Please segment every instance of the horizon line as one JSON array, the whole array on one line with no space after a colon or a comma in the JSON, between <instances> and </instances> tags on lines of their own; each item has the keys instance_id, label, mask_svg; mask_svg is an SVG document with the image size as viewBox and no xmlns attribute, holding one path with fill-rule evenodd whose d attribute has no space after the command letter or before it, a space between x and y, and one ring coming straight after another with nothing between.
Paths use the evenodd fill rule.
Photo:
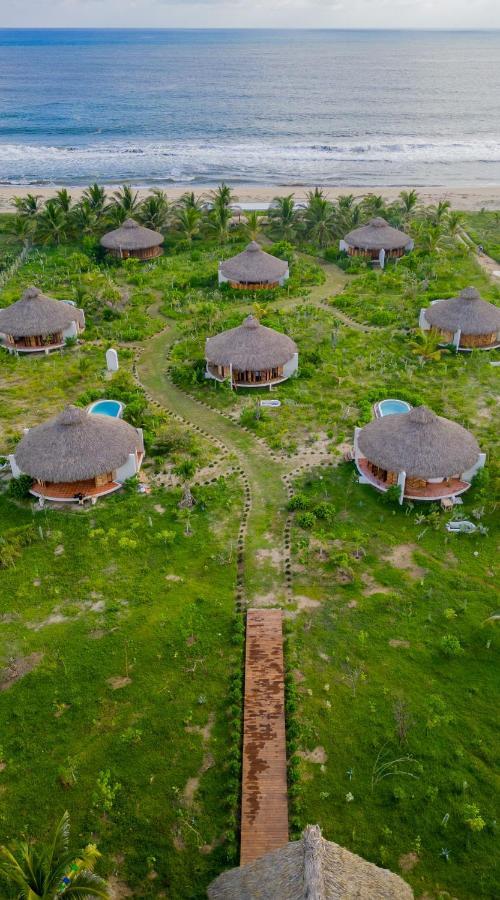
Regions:
<instances>
[{"instance_id":1,"label":"horizon line","mask_svg":"<svg viewBox=\"0 0 500 900\"><path fill-rule=\"evenodd\" d=\"M500 26L467 27L429 26L386 27L324 26L309 27L301 26L197 26L173 26L143 25L115 26L107 25L85 26L76 25L60 26L12 26L0 26L0 32L5 31L345 31L368 32L388 31L393 32L412 32L416 31L429 32L452 32L457 33L500 32Z\"/></svg>"}]
</instances>

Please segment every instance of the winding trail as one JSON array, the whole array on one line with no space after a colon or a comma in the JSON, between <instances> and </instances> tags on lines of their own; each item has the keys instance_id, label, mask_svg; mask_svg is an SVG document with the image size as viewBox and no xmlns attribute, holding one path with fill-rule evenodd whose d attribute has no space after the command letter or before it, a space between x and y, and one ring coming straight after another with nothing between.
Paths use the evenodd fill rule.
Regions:
<instances>
[{"instance_id":1,"label":"winding trail","mask_svg":"<svg viewBox=\"0 0 500 900\"><path fill-rule=\"evenodd\" d=\"M264 441L225 414L192 396L174 384L169 376L168 358L173 345L181 335L177 321L170 319L163 330L138 349L133 373L144 389L149 400L207 438L226 454L232 455L237 461L236 470L242 479L244 491L244 509L238 528L237 608L242 611L250 606L281 606L292 600L290 544L290 518L285 507L292 492L292 473L300 466L300 470L326 462L326 451L285 459L272 452ZM320 260L325 276L325 283L311 287L306 297L282 298L272 305L273 309L290 309L305 302L327 311L350 327L365 331L373 329L355 322L327 301L342 289L349 278L333 264ZM247 301L235 307L243 313L252 309L252 303Z\"/></svg>"}]
</instances>

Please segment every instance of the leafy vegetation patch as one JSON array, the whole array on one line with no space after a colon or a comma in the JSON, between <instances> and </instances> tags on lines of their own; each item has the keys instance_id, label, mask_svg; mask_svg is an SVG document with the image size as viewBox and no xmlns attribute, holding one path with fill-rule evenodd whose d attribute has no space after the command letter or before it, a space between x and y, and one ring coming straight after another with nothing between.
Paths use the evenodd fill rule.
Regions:
<instances>
[{"instance_id":1,"label":"leafy vegetation patch","mask_svg":"<svg viewBox=\"0 0 500 900\"><path fill-rule=\"evenodd\" d=\"M449 536L444 528L444 517L433 508L384 506L375 490L355 483L352 465L343 464L337 469L324 469L297 482L297 507L309 511L310 520L297 510L292 534L295 568L295 592L317 602L291 619L293 656L289 664L301 671L297 684L298 708L293 720L300 728L300 790L295 805L300 825L318 821L327 837L377 863L402 874L419 896L444 891L461 898L494 897L498 892L498 874L495 868L497 764L495 630L487 621L496 606L498 520L490 489L477 489L464 496L464 516L479 517L490 533L485 536Z\"/></svg>"}]
</instances>

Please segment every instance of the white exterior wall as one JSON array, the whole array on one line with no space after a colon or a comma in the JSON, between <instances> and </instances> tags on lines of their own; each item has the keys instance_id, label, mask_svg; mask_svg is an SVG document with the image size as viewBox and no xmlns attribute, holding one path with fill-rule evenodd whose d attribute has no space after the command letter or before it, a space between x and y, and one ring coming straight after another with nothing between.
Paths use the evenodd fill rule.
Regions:
<instances>
[{"instance_id":1,"label":"white exterior wall","mask_svg":"<svg viewBox=\"0 0 500 900\"><path fill-rule=\"evenodd\" d=\"M406 473L403 471L399 473L397 483L400 489L400 496L399 501L400 505L402 505L404 497L405 486L406 478Z\"/></svg>"},{"instance_id":2,"label":"white exterior wall","mask_svg":"<svg viewBox=\"0 0 500 900\"><path fill-rule=\"evenodd\" d=\"M342 251L347 251L348 247L348 246L343 238L339 242L339 250Z\"/></svg>"},{"instance_id":3,"label":"white exterior wall","mask_svg":"<svg viewBox=\"0 0 500 900\"><path fill-rule=\"evenodd\" d=\"M356 462L360 458L360 454L358 442L358 436L360 431L360 427L356 426L354 430L354 453Z\"/></svg>"},{"instance_id":4,"label":"white exterior wall","mask_svg":"<svg viewBox=\"0 0 500 900\"><path fill-rule=\"evenodd\" d=\"M18 478L22 474L22 471L17 464L14 454L9 454L8 458L11 469L12 474L14 478Z\"/></svg>"},{"instance_id":5,"label":"white exterior wall","mask_svg":"<svg viewBox=\"0 0 500 900\"><path fill-rule=\"evenodd\" d=\"M285 283L289 278L289 269L287 266L287 269L285 273L281 279L279 281L280 286L283 286Z\"/></svg>"},{"instance_id":6,"label":"white exterior wall","mask_svg":"<svg viewBox=\"0 0 500 900\"><path fill-rule=\"evenodd\" d=\"M78 326L76 321L72 321L62 332L63 339L69 338L76 337L78 333Z\"/></svg>"},{"instance_id":7,"label":"white exterior wall","mask_svg":"<svg viewBox=\"0 0 500 900\"><path fill-rule=\"evenodd\" d=\"M285 378L289 378L297 371L298 367L298 353L296 352L293 356L291 360L286 363L283 368L283 374Z\"/></svg>"},{"instance_id":8,"label":"white exterior wall","mask_svg":"<svg viewBox=\"0 0 500 900\"><path fill-rule=\"evenodd\" d=\"M431 326L429 322L427 320L425 316L426 309L425 308L421 308L420 312L419 321L419 328L422 330L427 331L425 330L430 330Z\"/></svg>"},{"instance_id":9,"label":"white exterior wall","mask_svg":"<svg viewBox=\"0 0 500 900\"><path fill-rule=\"evenodd\" d=\"M461 333L461 329L459 329L454 333L453 342L454 346L458 349L460 345Z\"/></svg>"},{"instance_id":10,"label":"white exterior wall","mask_svg":"<svg viewBox=\"0 0 500 900\"><path fill-rule=\"evenodd\" d=\"M470 482L480 469L484 467L486 459L486 453L480 453L476 462L470 469L463 473L462 473L460 477L462 481Z\"/></svg>"},{"instance_id":11,"label":"white exterior wall","mask_svg":"<svg viewBox=\"0 0 500 900\"><path fill-rule=\"evenodd\" d=\"M137 473L139 468L136 453L130 453L126 462L116 470L115 480L122 483Z\"/></svg>"},{"instance_id":12,"label":"white exterior wall","mask_svg":"<svg viewBox=\"0 0 500 900\"><path fill-rule=\"evenodd\" d=\"M218 274L218 281L219 285L225 283L227 283L229 279L224 276L221 271L221 267L222 263L219 263Z\"/></svg>"}]
</instances>

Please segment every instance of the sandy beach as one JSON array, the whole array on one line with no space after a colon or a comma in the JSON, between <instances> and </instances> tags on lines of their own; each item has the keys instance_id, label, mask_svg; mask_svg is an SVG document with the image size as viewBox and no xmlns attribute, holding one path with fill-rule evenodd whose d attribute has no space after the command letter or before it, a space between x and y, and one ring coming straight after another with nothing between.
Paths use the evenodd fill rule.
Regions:
<instances>
[{"instance_id":1,"label":"sandy beach","mask_svg":"<svg viewBox=\"0 0 500 900\"><path fill-rule=\"evenodd\" d=\"M447 200L455 210L471 211L483 209L494 210L500 209L500 184L491 186L475 186L453 187L441 186L416 188L422 202L426 205L434 204L441 200ZM241 204L261 204L265 207L274 197L294 193L297 203L304 199L311 186L295 185L272 186L266 185L236 185L233 190ZM7 212L14 211L11 202L13 196L23 196L29 193L37 194L44 199L51 198L62 185L44 186L32 185L24 186L0 185L0 211ZM388 187L346 187L340 188L328 187L324 189L327 196L332 199L348 194L362 196L368 193L380 194L389 202L397 198L402 188ZM175 201L187 190L193 190L199 196L213 189L213 185L169 185L162 186L170 200ZM79 199L85 187L64 185L70 192L75 202ZM145 196L150 189L142 186L137 188L140 197ZM110 193L117 189L117 184L107 187Z\"/></svg>"}]
</instances>

